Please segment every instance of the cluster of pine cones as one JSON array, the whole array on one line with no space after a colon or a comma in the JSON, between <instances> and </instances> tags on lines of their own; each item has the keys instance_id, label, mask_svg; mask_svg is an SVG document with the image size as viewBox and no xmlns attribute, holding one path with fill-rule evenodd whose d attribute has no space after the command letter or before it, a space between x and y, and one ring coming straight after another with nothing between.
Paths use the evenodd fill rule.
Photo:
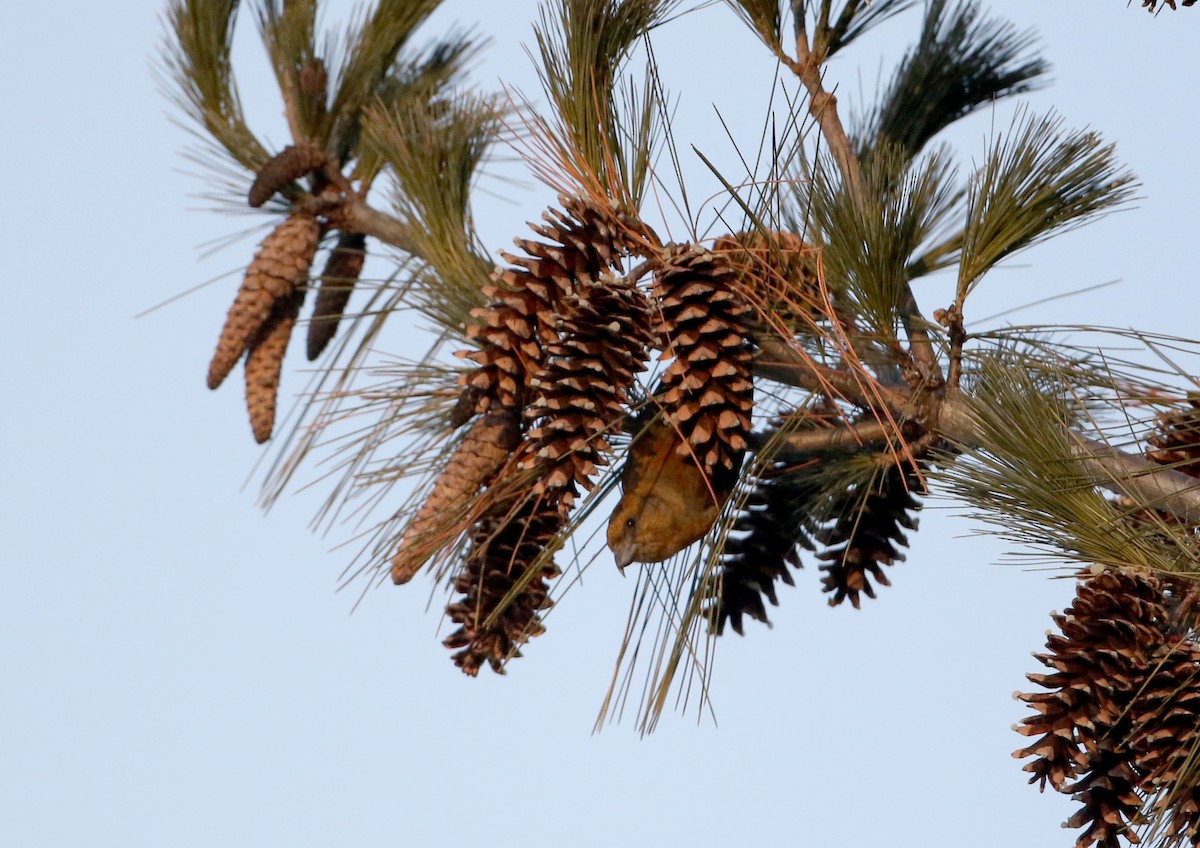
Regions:
<instances>
[{"instance_id":1,"label":"cluster of pine cones","mask_svg":"<svg viewBox=\"0 0 1200 848\"><path fill-rule=\"evenodd\" d=\"M1082 805L1066 824L1082 829L1076 848L1118 846L1119 838L1138 843L1137 827L1150 819L1164 823L1164 836L1174 844L1200 845L1200 661L1200 647L1194 639L1196 597L1190 583L1137 570L1096 570L1082 576L1073 606L1053 617L1059 632L1049 635L1046 653L1034 655L1051 673L1028 675L1029 680L1048 691L1016 695L1035 710L1016 730L1037 740L1013 754L1018 758L1034 758L1024 766L1032 782L1070 795ZM1149 438L1149 459L1200 479L1200 401L1160 417L1157 430ZM1164 514L1134 510L1127 519L1142 529L1157 521L1175 521Z\"/></svg>"},{"instance_id":2,"label":"cluster of pine cones","mask_svg":"<svg viewBox=\"0 0 1200 848\"><path fill-rule=\"evenodd\" d=\"M391 568L394 582L405 583L434 557L459 558L451 580L460 597L447 610L458 629L446 640L462 670L474 675L485 663L498 672L528 638L541 632L540 614L549 604L549 582L559 574L551 555L581 491L591 491L613 452L613 444L652 417L667 431L672 460L698 480L688 512L696 525L639 561L657 561L685 547L709 530L737 481L748 445L754 402L752 337L756 323L767 319L781 332L821 320L821 297L810 250L796 235L747 233L719 238L710 250L695 244L665 244L636 216L592 199L565 196L504 259L509 266L482 288L490 304L474 311L465 356L474 366L461 377L462 393L449 423L460 432L453 454L404 531ZM798 566L797 548L816 549L832 604L874 596L874 584L889 584L881 567L903 559L904 531L915 528L922 468L893 465L870 487L849 491L835 503L818 503L804 466L779 462L759 469L740 504L706 606L715 630L742 631L744 617L766 621L766 603L777 604L775 581L792 582L788 566ZM317 358L333 336L363 266L365 237L340 227L335 213L323 216L293 210L262 242L229 312L209 372L209 387L216 388L244 356L247 405L255 438L262 443L272 434L282 360L307 290L311 266L321 238L334 231L338 239L316 284L317 299L308 328L308 357ZM286 148L261 170L249 193L250 204L260 206L301 178L310 178L315 192L342 176L318 145L302 143ZM653 355L665 361L649 399L637 382ZM637 463L626 461L624 508L631 507L630 472ZM826 426L843 424L832 414Z\"/></svg>"},{"instance_id":3,"label":"cluster of pine cones","mask_svg":"<svg viewBox=\"0 0 1200 848\"><path fill-rule=\"evenodd\" d=\"M337 231L337 239L316 282L316 301L308 327L307 357L315 361L331 341L365 263L365 235L338 228L336 222L327 217L293 211L266 236L248 267L237 295L226 317L208 373L208 388L218 389L240 359L245 361L245 396L253 434L259 444L268 441L273 433L282 362L309 286L310 270L322 237L329 231ZM316 143L302 143L285 148L261 169L249 192L249 205L257 208L296 180L309 176L320 182L341 177L327 153Z\"/></svg>"},{"instance_id":4,"label":"cluster of pine cones","mask_svg":"<svg viewBox=\"0 0 1200 848\"><path fill-rule=\"evenodd\" d=\"M473 675L485 663L498 672L527 639L541 631L540 612L548 606L548 583L559 573L551 558L554 539L567 523L580 493L592 489L638 403L638 379L654 350L669 358L653 400L678 434L677 451L707 472L740 467L750 427L753 398L747 305L732 270L714 254L689 246L664 246L637 217L588 199L565 197L533 229L538 238L517 239L518 253L502 256L509 265L485 290L491 305L476 311L467 335L475 347L461 354L476 366L465 374L456 422L473 420L426 501L411 520L392 565L394 581L404 582L469 526L466 556L453 584L463 597L447 609L458 628L446 641L462 670ZM648 293L638 285L641 278L652 273L656 281Z\"/></svg>"}]
</instances>

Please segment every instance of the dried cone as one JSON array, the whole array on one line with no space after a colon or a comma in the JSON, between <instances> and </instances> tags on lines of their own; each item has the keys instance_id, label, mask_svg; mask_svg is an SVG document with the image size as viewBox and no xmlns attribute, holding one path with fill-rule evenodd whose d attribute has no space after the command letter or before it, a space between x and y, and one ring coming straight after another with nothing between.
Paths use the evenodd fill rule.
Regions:
<instances>
[{"instance_id":1,"label":"dried cone","mask_svg":"<svg viewBox=\"0 0 1200 848\"><path fill-rule=\"evenodd\" d=\"M515 243L525 255L502 254L505 260L515 266L499 273L493 284L482 289L493 303L472 313L479 323L467 328L467 337L475 342L478 349L459 353L477 364L477 369L464 375L460 382L475 396L474 413L482 412L494 403L511 408L524 406L531 380L543 363L543 347L558 340L557 324L565 310L565 298L584 286L598 281L602 270L614 267L631 244L630 222L614 211L583 199L562 197L564 212L551 210L543 214L543 224L531 225L535 233L547 240L515 239Z\"/></svg>"},{"instance_id":2,"label":"dried cone","mask_svg":"<svg viewBox=\"0 0 1200 848\"><path fill-rule=\"evenodd\" d=\"M1196 755L1200 737L1200 646L1171 633L1164 645L1151 655L1147 670L1148 678L1129 710L1135 735L1130 745L1136 752L1135 765L1144 776L1143 789L1154 797L1149 813L1160 821L1166 821L1165 832L1171 838L1192 845L1200 844L1200 784L1198 780Z\"/></svg>"},{"instance_id":3,"label":"dried cone","mask_svg":"<svg viewBox=\"0 0 1200 848\"><path fill-rule=\"evenodd\" d=\"M267 202L272 196L290 183L321 169L330 161L329 156L322 146L312 140L303 140L285 148L269 160L259 171L248 193L248 202L251 207L257 208Z\"/></svg>"},{"instance_id":4,"label":"dried cone","mask_svg":"<svg viewBox=\"0 0 1200 848\"><path fill-rule=\"evenodd\" d=\"M586 481L604 449L601 425L631 380L641 353L645 306L636 290L602 277L629 250L632 221L603 206L578 198L561 198L565 211L546 213L533 231L544 240L516 239L522 255L503 255L514 267L502 271L483 292L493 303L472 313L479 322L466 330L478 349L460 354L478 365L460 380L465 390L452 418L462 423L472 415L497 410L522 410L531 401L538 404L529 417L535 429L519 452L525 473L551 471L535 484L539 492L519 502L505 497L472 528L470 552L454 586L466 596L447 607L447 615L461 627L444 644L458 651L453 659L467 673L474 676L485 662L498 672L524 641L543 630L537 613L547 605L548 582L559 573L552 563L533 565L564 522L577 482ZM578 381L580 369L601 369L591 386L558 385L560 376ZM496 480L493 485L507 495L513 480ZM610 351L596 347L598 339L609 343Z\"/></svg>"},{"instance_id":5,"label":"dried cone","mask_svg":"<svg viewBox=\"0 0 1200 848\"><path fill-rule=\"evenodd\" d=\"M475 676L486 662L495 673L504 673L504 665L508 659L519 655L518 647L544 631L539 614L550 605L548 581L558 576L559 570L550 561L534 566L535 562L560 527L557 511L539 509L536 499L529 499L514 517L499 511L479 522L472 530L472 547L462 571L454 580L455 589L465 596L447 607L447 616L460 627L443 642L445 646L456 651L452 660L468 675ZM519 590L505 603L507 596L519 585Z\"/></svg>"},{"instance_id":6,"label":"dried cone","mask_svg":"<svg viewBox=\"0 0 1200 848\"><path fill-rule=\"evenodd\" d=\"M366 238L362 233L342 232L338 237L336 244L330 252L318 283L318 291L312 316L308 327L306 355L310 362L318 358L335 335L346 306L364 267L366 255L365 246Z\"/></svg>"},{"instance_id":7,"label":"dried cone","mask_svg":"<svg viewBox=\"0 0 1200 848\"><path fill-rule=\"evenodd\" d=\"M606 464L605 456L610 450L608 435L621 424L630 400L628 393L638 373L644 369L648 349L654 341L649 301L637 288L606 273L597 282L581 281L576 291L563 300L564 313L557 323L558 340L546 345L544 359L530 383L538 398L526 411L529 433L520 453L519 467L533 471L534 494L550 498L565 513L572 505L579 485L590 491L597 468Z\"/></svg>"},{"instance_id":8,"label":"dried cone","mask_svg":"<svg viewBox=\"0 0 1200 848\"><path fill-rule=\"evenodd\" d=\"M1080 583L1074 605L1053 617L1061 632L1048 636L1047 653L1035 655L1052 673L1028 675L1029 680L1049 691L1016 695L1037 711L1015 728L1023 735L1038 737L1031 745L1013 753L1016 758L1035 757L1024 768L1043 789L1047 783L1083 803L1066 825L1086 828L1076 843L1080 848L1093 844L1116 845L1118 837L1138 841L1129 824L1142 808L1141 779L1133 751L1126 747L1137 725L1129 708L1148 677L1151 659L1165 646L1168 622L1165 593L1157 578L1140 572L1106 570Z\"/></svg>"},{"instance_id":9,"label":"dried cone","mask_svg":"<svg viewBox=\"0 0 1200 848\"><path fill-rule=\"evenodd\" d=\"M917 520L914 514L922 505L912 494L922 485L920 476L909 463L889 467L876 488L869 491L853 490L845 493L828 513L835 517L832 524L817 533L816 540L826 547L816 557L826 563L820 566L824 591L832 594L828 603L835 607L848 599L855 609L860 608L860 596L876 597L872 580L881 585L891 585L881 566L904 561L906 556L898 549L908 545L905 530L917 530Z\"/></svg>"},{"instance_id":10,"label":"dried cone","mask_svg":"<svg viewBox=\"0 0 1200 848\"><path fill-rule=\"evenodd\" d=\"M1158 418L1158 428L1146 439L1154 449L1147 452L1147 457L1158 464L1171 466L1176 470L1200 479L1200 399L1189 399L1189 407L1162 414Z\"/></svg>"},{"instance_id":11,"label":"dried cone","mask_svg":"<svg viewBox=\"0 0 1200 848\"><path fill-rule=\"evenodd\" d=\"M777 463L762 471L738 514L721 556L719 590L714 595L708 613L717 633L723 633L727 621L736 633L743 634L743 616L769 624L765 601L777 607L776 582L795 585L789 567L801 568L797 547L814 550L812 535L818 529L813 516L819 489L813 482L810 467Z\"/></svg>"},{"instance_id":12,"label":"dried cone","mask_svg":"<svg viewBox=\"0 0 1200 848\"><path fill-rule=\"evenodd\" d=\"M520 421L515 411L496 410L478 418L458 445L427 498L406 529L398 551L392 561L391 574L394 584L407 583L434 553L457 534L449 531L469 514L468 507L481 489L492 481L520 439Z\"/></svg>"},{"instance_id":13,"label":"dried cone","mask_svg":"<svg viewBox=\"0 0 1200 848\"><path fill-rule=\"evenodd\" d=\"M685 246L668 251L655 281L654 294L660 306L658 335L666 347L663 357L675 357L661 378L658 400L684 439L679 453L694 457L709 474L716 468L733 469L739 466L746 447L753 407L752 353L747 326L751 310L737 282L737 273L719 256Z\"/></svg>"},{"instance_id":14,"label":"dried cone","mask_svg":"<svg viewBox=\"0 0 1200 848\"><path fill-rule=\"evenodd\" d=\"M771 315L788 327L809 327L823 311L823 298L814 260L814 251L796 234L783 231L764 232L752 231L721 237L714 242L713 252L721 255L734 268L749 294L758 303L763 314Z\"/></svg>"},{"instance_id":15,"label":"dried cone","mask_svg":"<svg viewBox=\"0 0 1200 848\"><path fill-rule=\"evenodd\" d=\"M245 390L247 407L254 437L260 445L270 439L273 429L283 361L292 330L298 316L305 293L304 289L298 289L290 298L277 300L267 320L249 344L245 362Z\"/></svg>"},{"instance_id":16,"label":"dried cone","mask_svg":"<svg viewBox=\"0 0 1200 848\"><path fill-rule=\"evenodd\" d=\"M278 303L289 302L300 285L306 280L320 236L320 225L310 216L292 214L263 240L255 257L248 267L240 289L228 314L209 368L207 386L215 390L221 384L269 318Z\"/></svg>"}]
</instances>

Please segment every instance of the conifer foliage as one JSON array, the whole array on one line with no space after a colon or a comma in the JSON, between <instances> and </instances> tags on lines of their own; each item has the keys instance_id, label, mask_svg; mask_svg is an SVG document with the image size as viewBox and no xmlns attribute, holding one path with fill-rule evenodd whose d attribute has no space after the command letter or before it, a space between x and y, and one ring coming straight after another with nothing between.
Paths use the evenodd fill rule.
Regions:
<instances>
[{"instance_id":1,"label":"conifer foliage","mask_svg":"<svg viewBox=\"0 0 1200 848\"><path fill-rule=\"evenodd\" d=\"M477 91L463 70L483 44L468 35L414 36L441 0L377 0L339 31L322 32L319 0L257 0L249 5L275 73L291 140L276 151L260 140L243 111L231 71L239 0L169 0L165 65L176 100L209 145L201 154L230 185L223 200L271 220L227 313L207 379L215 390L242 360L253 438L278 444L265 498L272 501L312 460L335 459L323 519L382 510L357 569L375 583L407 584L426 574L447 588L448 647L462 672L507 671L565 595L561 571L586 569L599 555L598 520L620 568L641 562L618 681L646 662L641 729L652 730L672 691L686 693L701 641L763 621L800 576L819 584L842 616L896 578L927 499L950 496L999 534L1058 559L1079 575L1077 600L1055 620L1019 729L1031 782L1073 795L1079 848L1137 840L1200 845L1200 647L1195 636L1200 514L1200 403L1170 376L1106 348L1157 350L1150 335L1101 333L1102 357L1058 332L989 331L972 323L972 296L999 262L1127 203L1135 183L1099 135L1024 108L980 150L952 151L934 141L954 121L1041 86L1047 68L1030 33L987 13L978 0L928 0L917 38L872 102L847 110L831 93L828 60L852 51L863 33L916 5L906 0L726 0L727 13L747 25L789 79L779 109L765 164L742 156L729 174L692 144L725 201L697 212L679 164L690 149L668 124L676 104L660 79L653 39L688 16L679 0L544 0L529 52L544 88L544 103ZM515 148L554 200L494 266L472 220L471 195L499 139ZM290 334L303 321L316 374L287 435L275 430ZM429 347L416 363L389 357L395 321L417 312ZM915 281L942 270L954 284L951 303L919 303Z\"/></svg>"}]
</instances>

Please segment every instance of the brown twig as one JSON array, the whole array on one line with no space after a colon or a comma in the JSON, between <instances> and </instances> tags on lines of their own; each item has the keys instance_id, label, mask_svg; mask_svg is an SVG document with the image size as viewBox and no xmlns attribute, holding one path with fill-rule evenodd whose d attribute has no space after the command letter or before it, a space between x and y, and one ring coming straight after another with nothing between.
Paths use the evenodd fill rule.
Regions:
<instances>
[{"instance_id":1,"label":"brown twig","mask_svg":"<svg viewBox=\"0 0 1200 848\"><path fill-rule=\"evenodd\" d=\"M804 21L804 0L793 0L792 6L796 33L796 57L789 56L780 48L774 49L778 59L799 78L809 94L809 108L841 173L846 186L852 197L858 199L864 197L865 185L861 165L839 115L835 95L825 88L820 69L824 58L824 47L828 25L828 7L823 5L819 31L813 38L819 49L811 49ZM925 321L909 285L905 283L899 305L900 317L910 344L912 356L926 385L939 386L944 382L940 366L931 341L923 325Z\"/></svg>"},{"instance_id":2,"label":"brown twig","mask_svg":"<svg viewBox=\"0 0 1200 848\"><path fill-rule=\"evenodd\" d=\"M879 409L891 416L906 418L913 409L913 402L906 393L883 385L869 376L865 371L846 371L832 368L813 362L780 338L767 334L755 339L759 349L754 365L754 373L759 376L813 392L830 393L864 409Z\"/></svg>"},{"instance_id":3,"label":"brown twig","mask_svg":"<svg viewBox=\"0 0 1200 848\"><path fill-rule=\"evenodd\" d=\"M809 457L814 454L844 451L870 444L886 443L895 436L894 429L872 420L846 426L815 430L794 431L786 433L772 432L749 434L748 441L752 450L757 452L769 448L773 454L784 460L795 457Z\"/></svg>"}]
</instances>

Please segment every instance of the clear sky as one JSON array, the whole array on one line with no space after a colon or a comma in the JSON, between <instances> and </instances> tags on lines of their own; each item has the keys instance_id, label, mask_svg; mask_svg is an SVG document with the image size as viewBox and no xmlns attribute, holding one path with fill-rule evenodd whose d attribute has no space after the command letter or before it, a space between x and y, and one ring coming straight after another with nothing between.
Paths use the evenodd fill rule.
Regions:
<instances>
[{"instance_id":1,"label":"clear sky","mask_svg":"<svg viewBox=\"0 0 1200 848\"><path fill-rule=\"evenodd\" d=\"M212 394L203 386L207 361L256 234L212 254L205 247L254 220L213 214L197 196L206 186L180 154L188 142L149 71L161 35L160 1L8 3L0 63L0 127L7 243L3 386L0 565L0 842L11 846L648 845L1070 845L1074 836L1057 829L1074 805L1030 788L1010 752L1023 742L1009 727L1025 713L1009 696L1036 666L1050 611L1068 604L1071 585L1000 561L1005 551L942 502L925 510L907 562L890 569L893 585L859 610L826 607L811 561L765 627L720 642L713 692L717 721L670 713L654 736L640 740L630 719L592 735L635 583L600 561L569 594L506 677L463 678L439 644L440 616L426 585L376 590L352 613L357 591L337 592L348 532L316 537L306 528L318 500L311 492L287 498L266 517L255 507L260 451L252 442L236 384ZM972 308L977 316L1115 278L1120 285L1027 310L1012 321L1093 322L1196 337L1194 216L1200 173L1195 159L1198 10L1152 17L1118 0L1009 0L985 5L1040 33L1055 84L1028 99L1112 140L1144 184L1137 207L1032 251L990 280ZM672 24L657 42L667 84L680 97L677 136L732 170L735 161L713 106L745 144L755 144L774 68L732 15L718 3ZM489 88L499 79L536 93L527 55L534 0L448 0L432 26L468 21L494 40L475 77ZM911 13L835 65L845 103L902 52L920 21ZM530 181L479 201L480 230L493 249L505 248L548 198ZM238 53L249 120L276 144L285 143L277 100L249 32ZM953 135L965 164L982 152L991 125L1008 126L1009 106L973 118ZM139 319L145 309L222 273L218 283ZM936 285L917 292L927 310L946 304ZM305 383L292 369L284 395Z\"/></svg>"}]
</instances>

